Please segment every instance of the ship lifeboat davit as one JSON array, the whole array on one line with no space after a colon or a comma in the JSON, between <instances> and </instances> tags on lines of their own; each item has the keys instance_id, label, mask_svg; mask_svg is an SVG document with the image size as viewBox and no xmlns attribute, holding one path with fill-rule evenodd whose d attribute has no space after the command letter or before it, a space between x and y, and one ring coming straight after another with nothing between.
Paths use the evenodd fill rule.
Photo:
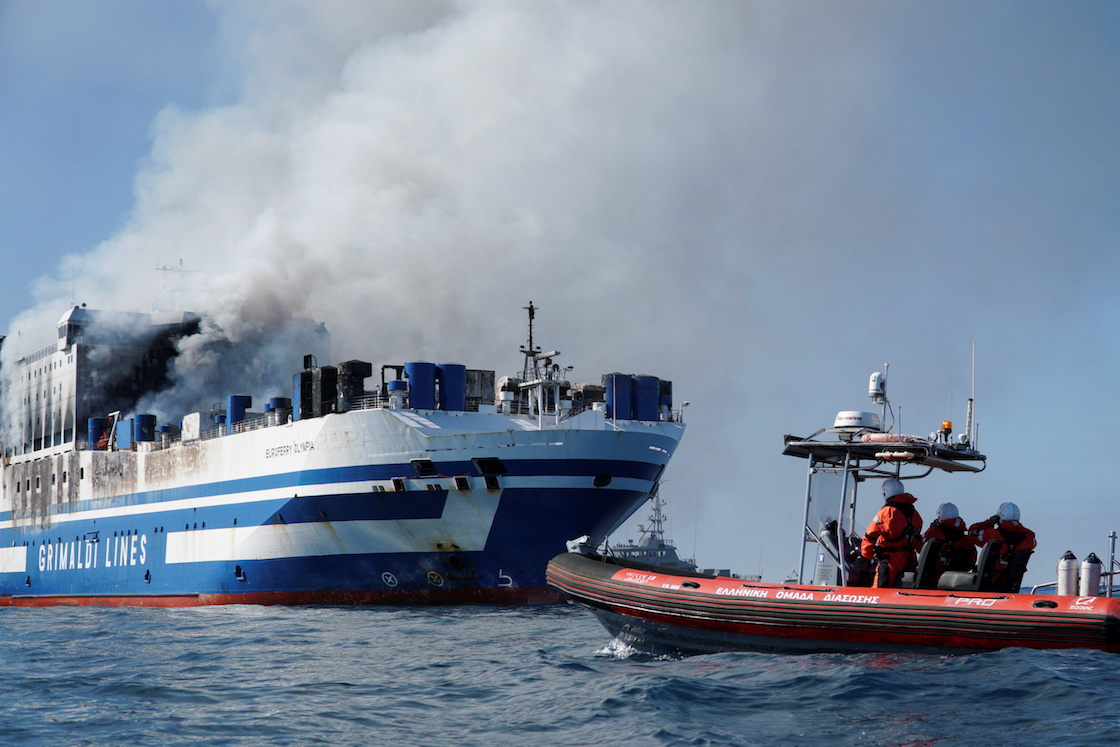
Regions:
<instances>
[{"instance_id":1,"label":"ship lifeboat davit","mask_svg":"<svg viewBox=\"0 0 1120 747\"><path fill-rule=\"evenodd\" d=\"M1039 649L1087 648L1120 653L1120 599L1104 597L931 590L771 584L698 574L672 573L636 562L565 552L547 565L547 583L573 602L589 608L613 636L641 651L691 654L730 651L756 651L789 653L850 652L974 653L1012 647Z\"/></svg>"}]
</instances>

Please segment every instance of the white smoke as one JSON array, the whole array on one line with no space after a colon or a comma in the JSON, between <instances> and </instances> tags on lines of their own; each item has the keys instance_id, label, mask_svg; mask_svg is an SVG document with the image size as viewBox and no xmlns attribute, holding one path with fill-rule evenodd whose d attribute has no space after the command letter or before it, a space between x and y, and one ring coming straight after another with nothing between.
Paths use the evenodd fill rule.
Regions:
<instances>
[{"instance_id":1,"label":"white smoke","mask_svg":"<svg viewBox=\"0 0 1120 747\"><path fill-rule=\"evenodd\" d=\"M754 162L745 138L758 135L757 112L767 100L751 68L752 48L742 40L766 14L734 4L712 4L702 14L674 3L471 3L383 4L294 2L222 9L230 49L244 51L241 99L228 106L194 112L168 107L154 124L155 147L137 182L136 210L124 231L69 263L81 299L91 307L135 308L176 303L210 318L204 334L243 347L252 339L278 344L293 317L326 322L335 342L335 357L443 357L487 367L501 351L513 365L524 322L520 307L535 298L546 330L597 357L640 341L649 326L683 334L697 321L683 297L701 276L734 315L744 279L741 253L758 251L735 241L750 194L740 192L740 175L772 166ZM233 369L228 384L212 373L217 358L193 357L179 362L183 376L240 391L249 384ZM174 297L149 293L157 264L179 260L196 273L182 273ZM41 288L45 308L57 311L72 287L66 280ZM631 366L664 365L646 340ZM587 331L602 331L597 343L586 345ZM726 99L715 92L746 90Z\"/></svg>"}]
</instances>

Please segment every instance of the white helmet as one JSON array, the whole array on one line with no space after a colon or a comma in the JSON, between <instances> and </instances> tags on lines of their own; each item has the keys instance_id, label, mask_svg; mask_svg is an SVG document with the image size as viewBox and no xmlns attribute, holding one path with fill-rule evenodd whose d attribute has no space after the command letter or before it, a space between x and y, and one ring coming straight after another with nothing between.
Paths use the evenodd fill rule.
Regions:
<instances>
[{"instance_id":1,"label":"white helmet","mask_svg":"<svg viewBox=\"0 0 1120 747\"><path fill-rule=\"evenodd\" d=\"M959 511L955 504L950 502L947 502L940 505L937 510L937 519L943 521L953 520L959 518Z\"/></svg>"},{"instance_id":2,"label":"white helmet","mask_svg":"<svg viewBox=\"0 0 1120 747\"><path fill-rule=\"evenodd\" d=\"M882 492L884 500L888 500L893 497L905 492L905 488L902 482L895 478L887 478L882 484Z\"/></svg>"},{"instance_id":3,"label":"white helmet","mask_svg":"<svg viewBox=\"0 0 1120 747\"><path fill-rule=\"evenodd\" d=\"M1019 508L1015 503L1005 502L1000 505L998 512L999 518L1004 521L1019 521L1020 517L1020 512Z\"/></svg>"}]
</instances>

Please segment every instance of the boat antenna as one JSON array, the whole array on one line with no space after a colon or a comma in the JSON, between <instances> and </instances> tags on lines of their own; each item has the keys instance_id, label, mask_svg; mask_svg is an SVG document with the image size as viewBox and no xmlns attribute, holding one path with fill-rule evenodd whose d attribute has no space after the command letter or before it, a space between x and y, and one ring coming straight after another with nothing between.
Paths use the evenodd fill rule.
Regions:
<instances>
[{"instance_id":1,"label":"boat antenna","mask_svg":"<svg viewBox=\"0 0 1120 747\"><path fill-rule=\"evenodd\" d=\"M533 332L536 309L538 309L531 300L527 307L523 307L528 313L528 345L520 347L520 351L525 357L522 379L526 379L535 378L536 368L535 356L542 352L540 346L534 346Z\"/></svg>"},{"instance_id":2,"label":"boat antenna","mask_svg":"<svg viewBox=\"0 0 1120 747\"><path fill-rule=\"evenodd\" d=\"M886 394L887 381L889 370L889 363L884 363L883 371L874 373L870 378L868 394L874 404L882 405L881 424L885 432L890 432L894 426L894 422L893 409ZM889 410L892 415L892 421L890 426L886 426L886 417Z\"/></svg>"},{"instance_id":3,"label":"boat antenna","mask_svg":"<svg viewBox=\"0 0 1120 747\"><path fill-rule=\"evenodd\" d=\"M974 411L975 389L975 343L972 343L971 379L971 392L967 403L965 433L968 440L968 445L972 448L976 448L976 434L974 431Z\"/></svg>"}]
</instances>

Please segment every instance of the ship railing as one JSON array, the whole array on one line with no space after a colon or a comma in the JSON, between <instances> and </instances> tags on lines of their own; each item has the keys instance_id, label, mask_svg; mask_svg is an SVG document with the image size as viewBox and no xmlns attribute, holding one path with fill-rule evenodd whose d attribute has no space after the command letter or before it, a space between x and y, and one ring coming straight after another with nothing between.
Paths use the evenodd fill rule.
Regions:
<instances>
[{"instance_id":1,"label":"ship railing","mask_svg":"<svg viewBox=\"0 0 1120 747\"><path fill-rule=\"evenodd\" d=\"M168 436L164 435L152 441L132 441L128 448L122 448L115 445L111 447L99 448L85 439L79 440L76 444L75 451L123 451L154 452L168 449L179 444L182 440L181 436Z\"/></svg>"},{"instance_id":2,"label":"ship railing","mask_svg":"<svg viewBox=\"0 0 1120 747\"><path fill-rule=\"evenodd\" d=\"M523 398L518 400L499 403L500 412L508 415L529 416L543 415L553 417L558 416L562 420L577 416L581 413L595 408L596 402L577 402L562 401L558 407L554 402L546 401L543 410L537 411L540 403ZM388 396L376 393L350 398L345 409L353 410L386 409L391 408L391 401ZM674 410L662 409L660 420L666 422L683 422L683 405ZM495 404L478 397L468 397L466 401L466 411L477 412L483 404Z\"/></svg>"},{"instance_id":3,"label":"ship railing","mask_svg":"<svg viewBox=\"0 0 1120 747\"><path fill-rule=\"evenodd\" d=\"M199 434L200 440L208 440L218 438L226 434L226 428L222 426L201 430Z\"/></svg>"},{"instance_id":4,"label":"ship railing","mask_svg":"<svg viewBox=\"0 0 1120 747\"><path fill-rule=\"evenodd\" d=\"M574 417L586 411L595 409L596 404L602 406L602 403L594 402L584 402L586 403L575 404L568 410L563 413L562 419ZM659 422L683 422L683 406L675 410L671 410L667 408L661 410L659 416Z\"/></svg>"},{"instance_id":5,"label":"ship railing","mask_svg":"<svg viewBox=\"0 0 1120 747\"><path fill-rule=\"evenodd\" d=\"M352 398L347 402L348 406L343 410L388 409L391 405L391 401L389 397L374 393ZM484 403L481 398L477 397L467 397L465 404L466 411L473 412L478 412L480 405Z\"/></svg>"},{"instance_id":6,"label":"ship railing","mask_svg":"<svg viewBox=\"0 0 1120 747\"><path fill-rule=\"evenodd\" d=\"M602 406L602 402L589 402L571 403L570 407L557 407L551 404L545 407L539 414L531 403L521 402L508 402L503 407L503 413L514 415L527 415L534 416L541 414L548 416L554 416L559 415L561 421L573 418L587 411L594 410L597 405ZM683 422L683 408L671 411L663 410L660 415L660 422Z\"/></svg>"},{"instance_id":7,"label":"ship railing","mask_svg":"<svg viewBox=\"0 0 1120 747\"><path fill-rule=\"evenodd\" d=\"M353 398L350 401L350 409L355 410L378 409L388 406L388 400L377 394L371 394Z\"/></svg>"},{"instance_id":8,"label":"ship railing","mask_svg":"<svg viewBox=\"0 0 1120 747\"><path fill-rule=\"evenodd\" d=\"M503 402L502 411L506 415L534 416L541 415L553 417L559 416L560 421L575 417L584 412L595 409L597 403L591 402L572 403L570 407L550 405L542 412L537 412L530 402ZM247 419L234 424L232 433L241 433L263 429L285 424L273 413L266 413L260 416ZM389 399L374 393L349 400L349 410L357 410L389 408ZM181 436L172 437L164 435L152 441L141 442L145 451L158 451L172 447L182 442ZM211 440L227 435L228 429L226 425L218 425L200 431L198 440ZM661 417L669 422L683 422L683 408L667 413L663 412ZM466 411L477 412L482 402L480 398L467 398ZM79 440L76 445L77 450L98 450L84 440Z\"/></svg>"},{"instance_id":9,"label":"ship railing","mask_svg":"<svg viewBox=\"0 0 1120 747\"><path fill-rule=\"evenodd\" d=\"M247 419L233 424L232 433L242 433L259 430L283 424L269 413L261 416ZM200 431L200 440L206 440L216 438L226 435L230 430L226 424Z\"/></svg>"},{"instance_id":10,"label":"ship railing","mask_svg":"<svg viewBox=\"0 0 1120 747\"><path fill-rule=\"evenodd\" d=\"M241 433L253 431L281 424L276 417L269 414L261 416L244 420L234 424L232 429L233 433Z\"/></svg>"},{"instance_id":11,"label":"ship railing","mask_svg":"<svg viewBox=\"0 0 1120 747\"><path fill-rule=\"evenodd\" d=\"M529 403L521 402L506 402L503 407L503 412L508 415L535 416L539 414L553 416L559 415L561 421L575 417L584 412L594 409L596 403L589 402L574 404L569 408L548 407L543 413L537 413ZM233 425L233 433L241 433L263 429L285 424L278 419L274 413L267 413L259 417L250 418ZM135 442L134 449L139 448L148 452L158 451L173 447L183 442L181 436L170 436L164 435L152 441ZM381 409L389 406L389 400L376 394L351 399L349 410ZM226 425L219 425L199 431L199 440L211 440L227 435L228 429ZM96 446L89 444L87 440L81 439L76 442L76 451L97 450ZM467 411L478 412L481 402L478 398L468 398L466 405ZM679 409L668 414L667 422L683 422L683 410Z\"/></svg>"},{"instance_id":12,"label":"ship railing","mask_svg":"<svg viewBox=\"0 0 1120 747\"><path fill-rule=\"evenodd\" d=\"M20 362L26 365L33 363L48 357L58 352L58 348L57 344L53 344L23 358Z\"/></svg>"},{"instance_id":13,"label":"ship railing","mask_svg":"<svg viewBox=\"0 0 1120 747\"><path fill-rule=\"evenodd\" d=\"M134 442L134 451L153 452L165 450L177 445L181 442L181 437L171 437L167 436L151 441L142 441Z\"/></svg>"}]
</instances>

